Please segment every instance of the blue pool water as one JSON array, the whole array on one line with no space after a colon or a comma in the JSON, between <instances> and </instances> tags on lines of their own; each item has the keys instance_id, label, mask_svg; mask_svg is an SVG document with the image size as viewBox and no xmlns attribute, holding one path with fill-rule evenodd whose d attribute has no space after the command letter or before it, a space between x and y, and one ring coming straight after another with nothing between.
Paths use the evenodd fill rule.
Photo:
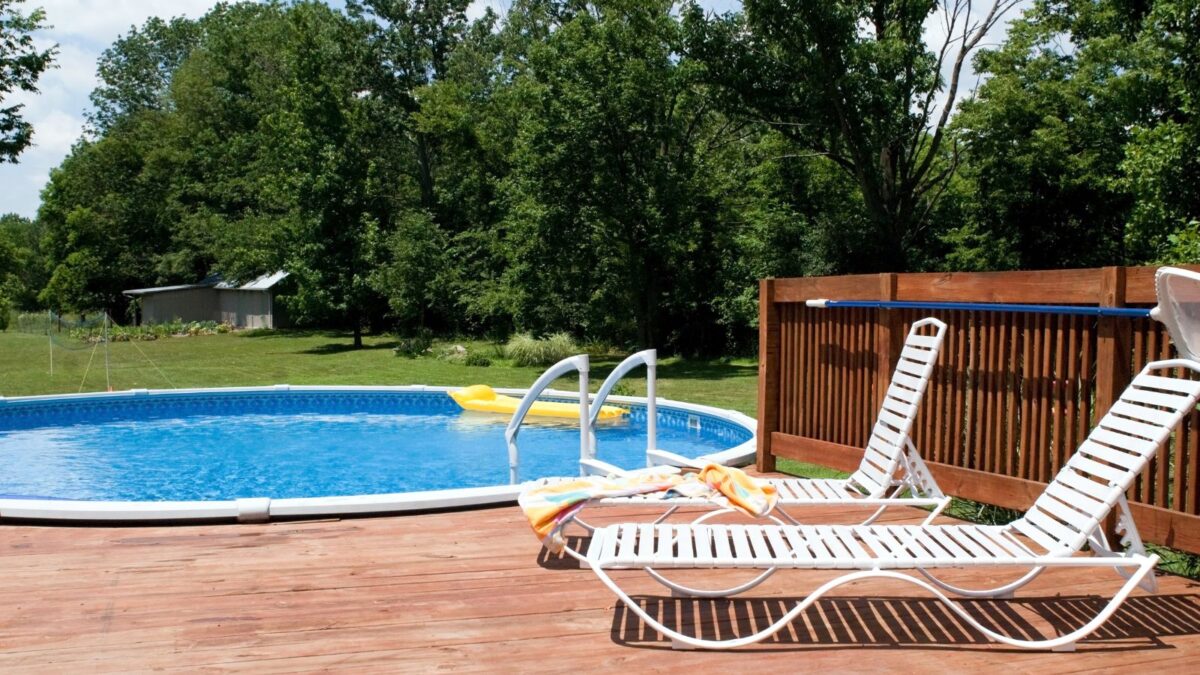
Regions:
<instances>
[{"instance_id":1,"label":"blue pool water","mask_svg":"<svg viewBox=\"0 0 1200 675\"><path fill-rule=\"evenodd\" d=\"M386 493L495 485L508 482L507 451L503 435L506 420L494 415L463 412L442 392L313 392L281 391L142 396L78 401L25 401L0 404L0 495L92 500L219 500L246 497L284 498ZM521 479L578 474L579 438L577 423L527 423L518 436ZM660 409L658 417L658 447L692 457L733 447L751 438L750 431L717 417ZM621 423L605 424L597 430L597 457L629 469L645 465L645 409L637 406Z\"/></svg>"}]
</instances>

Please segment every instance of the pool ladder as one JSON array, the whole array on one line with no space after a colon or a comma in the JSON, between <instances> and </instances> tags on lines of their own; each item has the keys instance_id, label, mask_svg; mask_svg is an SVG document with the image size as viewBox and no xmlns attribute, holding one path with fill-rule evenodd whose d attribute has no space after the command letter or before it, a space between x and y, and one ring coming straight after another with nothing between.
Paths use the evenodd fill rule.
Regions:
<instances>
[{"instance_id":1,"label":"pool ladder","mask_svg":"<svg viewBox=\"0 0 1200 675\"><path fill-rule=\"evenodd\" d=\"M574 370L579 372L580 430L580 474L606 474L620 469L595 458L596 442L594 431L601 408L618 381L636 367L645 365L647 369L647 466L653 465L655 459L667 459L669 454L656 450L656 350L650 349L638 352L624 359L606 378L593 400L588 391L589 357L585 354L568 357L551 366L533 384L523 398L505 430L509 462L510 484L519 483L519 451L516 443L520 428L529 410L538 397L553 381Z\"/></svg>"}]
</instances>

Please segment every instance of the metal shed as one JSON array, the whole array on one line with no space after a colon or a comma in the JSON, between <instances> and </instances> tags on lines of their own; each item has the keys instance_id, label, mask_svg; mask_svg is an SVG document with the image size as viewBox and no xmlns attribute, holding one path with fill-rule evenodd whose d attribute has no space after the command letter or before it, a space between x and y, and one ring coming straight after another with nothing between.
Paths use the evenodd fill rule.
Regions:
<instances>
[{"instance_id":1,"label":"metal shed","mask_svg":"<svg viewBox=\"0 0 1200 675\"><path fill-rule=\"evenodd\" d=\"M228 323L238 328L282 328L288 323L274 300L279 284L288 277L288 272L279 271L263 275L243 284L225 280L219 275L212 275L194 284L124 290L124 295L141 300L140 322L144 324L168 322L177 319L184 321L214 321Z\"/></svg>"}]
</instances>

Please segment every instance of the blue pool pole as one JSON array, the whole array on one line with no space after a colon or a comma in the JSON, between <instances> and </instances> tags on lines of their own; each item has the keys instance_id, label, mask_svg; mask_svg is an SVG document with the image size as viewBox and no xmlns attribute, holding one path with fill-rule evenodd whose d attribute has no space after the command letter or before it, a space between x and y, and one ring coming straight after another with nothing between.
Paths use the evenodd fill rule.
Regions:
<instances>
[{"instance_id":1,"label":"blue pool pole","mask_svg":"<svg viewBox=\"0 0 1200 675\"><path fill-rule=\"evenodd\" d=\"M806 306L813 308L860 308L937 310L1009 312L1090 316L1110 316L1132 318L1150 318L1150 310L1145 308L1110 307L1092 306L998 303L937 302L883 301L832 300L828 299L811 299L805 301Z\"/></svg>"},{"instance_id":2,"label":"blue pool pole","mask_svg":"<svg viewBox=\"0 0 1200 675\"><path fill-rule=\"evenodd\" d=\"M656 449L656 426L657 422L656 401L656 350L647 350L645 361L647 370L647 466L653 466L649 453Z\"/></svg>"},{"instance_id":3,"label":"blue pool pole","mask_svg":"<svg viewBox=\"0 0 1200 675\"><path fill-rule=\"evenodd\" d=\"M579 370L580 404L580 461L591 459L594 454L591 450L591 439L589 405L589 376L589 360L584 355L580 361Z\"/></svg>"}]
</instances>

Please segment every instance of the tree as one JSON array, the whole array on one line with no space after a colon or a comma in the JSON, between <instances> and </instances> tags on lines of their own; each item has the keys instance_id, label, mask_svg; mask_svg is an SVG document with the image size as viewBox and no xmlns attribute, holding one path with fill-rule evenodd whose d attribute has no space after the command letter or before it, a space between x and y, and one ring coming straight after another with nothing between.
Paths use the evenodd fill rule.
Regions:
<instances>
[{"instance_id":1,"label":"tree","mask_svg":"<svg viewBox=\"0 0 1200 675\"><path fill-rule=\"evenodd\" d=\"M1200 104L1200 3L1187 0L1158 0L1146 14L1132 48L1136 72L1129 78L1143 85L1144 97L1138 109L1140 113L1131 126L1131 139L1121 163L1119 185L1133 195L1134 202L1126 235L1129 257L1139 262L1197 262L1200 225Z\"/></svg>"},{"instance_id":2,"label":"tree","mask_svg":"<svg viewBox=\"0 0 1200 675\"><path fill-rule=\"evenodd\" d=\"M288 6L243 4L230 7L221 21L208 26L203 39L173 76L171 101L180 130L186 187L179 197L196 240L209 242L218 269L232 278L244 278L275 269L287 269L296 283L295 291L281 298L297 321L350 325L356 346L361 346L364 326L380 302L369 282L390 216L387 207L392 186L387 162L379 158L369 100L365 95L365 27L321 3L303 2Z\"/></svg>"},{"instance_id":3,"label":"tree","mask_svg":"<svg viewBox=\"0 0 1200 675\"><path fill-rule=\"evenodd\" d=\"M745 0L743 13L707 18L694 3L687 12L689 54L706 65L708 79L720 88L730 111L771 124L806 152L824 157L855 180L872 224L872 235L857 244L857 269L863 271L902 271L910 267L909 252L955 168L953 153L945 153L946 127L957 98L963 66L980 41L1014 4L1015 0L994 0L982 16L972 16L970 0L953 0L942 7L946 38L932 53L924 43L924 26L939 5L931 0L915 2L866 1L781 3L776 0ZM948 83L940 77L944 64L950 69Z\"/></svg>"},{"instance_id":4,"label":"tree","mask_svg":"<svg viewBox=\"0 0 1200 675\"><path fill-rule=\"evenodd\" d=\"M1193 149L1200 140L1196 103L1200 98L1195 58L1200 40L1200 6L1187 0L1132 4L1116 0L1083 3L1038 3L1012 24L1004 45L978 54L976 69L988 76L974 100L965 102L955 123L965 151L965 176L971 189L965 225L954 232L958 257L975 260L975 266L1036 268L1148 263L1160 260L1186 261L1194 239L1187 231L1200 216L1200 161Z\"/></svg>"},{"instance_id":5,"label":"tree","mask_svg":"<svg viewBox=\"0 0 1200 675\"><path fill-rule=\"evenodd\" d=\"M86 114L94 133L102 134L119 121L142 111L163 110L170 106L170 85L175 72L203 37L204 24L218 23L228 10L221 6L210 15L198 21L181 18L166 20L153 16L141 26L122 36L98 58L97 73L101 83L89 96L94 109Z\"/></svg>"},{"instance_id":6,"label":"tree","mask_svg":"<svg viewBox=\"0 0 1200 675\"><path fill-rule=\"evenodd\" d=\"M471 0L351 0L347 5L352 15L369 22L372 27L370 42L374 69L368 83L371 95L379 98L393 111L396 128L407 140L415 157L415 176L420 189L421 207L437 215L439 205L435 189L436 138L419 127L414 119L421 109L419 94L423 87L438 81L446 74L454 49L462 43L469 25L465 14Z\"/></svg>"},{"instance_id":7,"label":"tree","mask_svg":"<svg viewBox=\"0 0 1200 675\"><path fill-rule=\"evenodd\" d=\"M48 185L44 188L37 218L40 227L44 228L43 253L50 276L39 300L52 308L79 310L105 309L114 316L122 316L129 302L121 291L164 282L194 282L195 270L179 271L177 275L161 274L163 258L171 253L175 219L170 210L173 169L169 151L163 150L172 135L169 118L159 113L147 113L94 141L81 140L59 167L53 170Z\"/></svg>"},{"instance_id":8,"label":"tree","mask_svg":"<svg viewBox=\"0 0 1200 675\"><path fill-rule=\"evenodd\" d=\"M31 32L44 28L45 12L40 8L24 15L15 8L22 0L0 0L0 104L10 94L17 90L33 93L37 91L36 83L42 73L50 66L57 51L57 46L44 50L38 50L34 45ZM32 141L33 127L21 117L22 104L0 107L0 161L15 162L17 157Z\"/></svg>"},{"instance_id":9,"label":"tree","mask_svg":"<svg viewBox=\"0 0 1200 675\"><path fill-rule=\"evenodd\" d=\"M506 215L503 226L508 265L501 279L519 327L539 332L565 328L644 346L666 345L666 339L679 340L678 348L706 352L718 338L711 299L722 282L718 264L730 244L730 234L717 219L718 203L703 188L701 158L721 144L723 127L696 80L692 63L678 59L680 32L669 2L611 1L569 5L555 20L562 22L541 42L532 45L524 68L514 84L523 111L504 192Z\"/></svg>"},{"instance_id":10,"label":"tree","mask_svg":"<svg viewBox=\"0 0 1200 675\"><path fill-rule=\"evenodd\" d=\"M0 303L6 302L22 309L32 309L36 307L36 295L45 283L46 277L40 250L42 234L39 224L35 221L13 214L0 215Z\"/></svg>"}]
</instances>

